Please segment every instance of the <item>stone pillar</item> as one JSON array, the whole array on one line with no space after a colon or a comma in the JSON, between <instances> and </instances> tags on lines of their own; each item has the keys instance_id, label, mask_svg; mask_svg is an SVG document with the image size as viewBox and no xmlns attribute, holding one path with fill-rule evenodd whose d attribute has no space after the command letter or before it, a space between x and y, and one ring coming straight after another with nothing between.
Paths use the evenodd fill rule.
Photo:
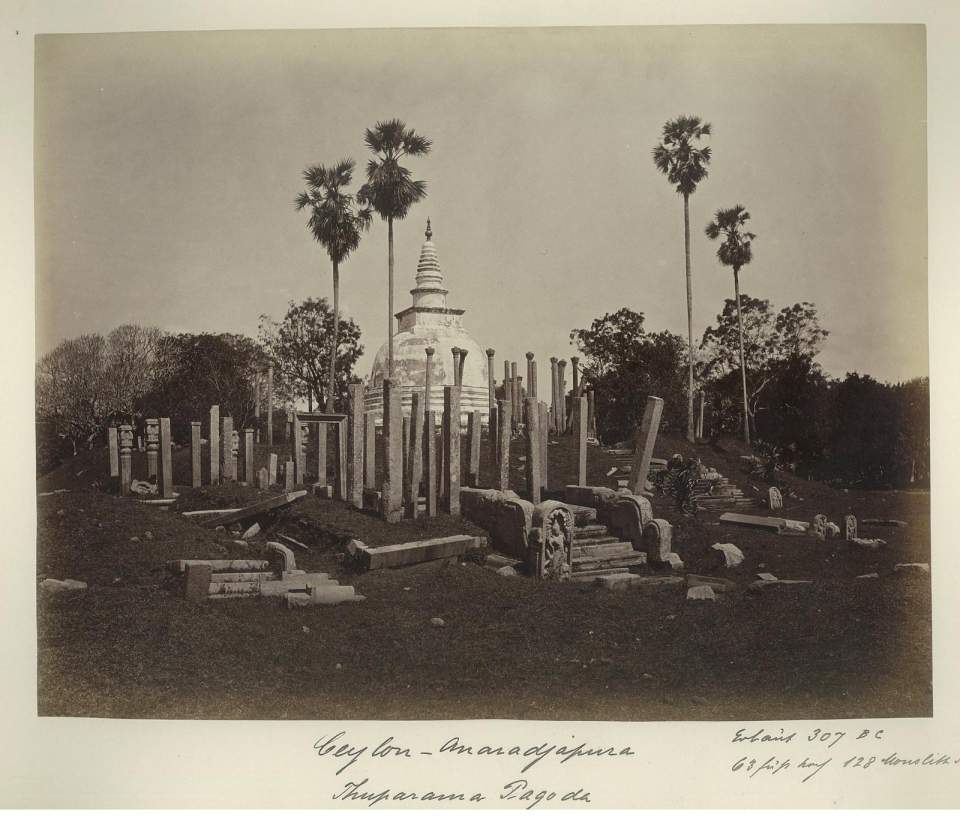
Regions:
<instances>
[{"instance_id":1,"label":"stone pillar","mask_svg":"<svg viewBox=\"0 0 960 817\"><path fill-rule=\"evenodd\" d=\"M540 471L541 457L540 452L541 436L539 428L539 417L540 411L537 401L531 397L527 397L525 403L527 421L525 430L527 443L526 454L526 488L530 500L535 506L541 502L541 480Z\"/></svg>"},{"instance_id":2,"label":"stone pillar","mask_svg":"<svg viewBox=\"0 0 960 817\"><path fill-rule=\"evenodd\" d=\"M470 487L478 487L479 483L480 449L481 435L481 412L475 411L469 415L468 426L468 444L469 456L467 472L467 485Z\"/></svg>"},{"instance_id":3,"label":"stone pillar","mask_svg":"<svg viewBox=\"0 0 960 817\"><path fill-rule=\"evenodd\" d=\"M147 458L147 478L152 481L157 479L158 475L158 456L160 443L159 432L159 420L155 419L149 419L145 420L146 436Z\"/></svg>"},{"instance_id":4,"label":"stone pillar","mask_svg":"<svg viewBox=\"0 0 960 817\"><path fill-rule=\"evenodd\" d=\"M511 360L510 373L510 379L511 387L510 389L511 403L512 429L516 429L520 422L520 412L518 408L520 404L519 386L517 372L517 363Z\"/></svg>"},{"instance_id":5,"label":"stone pillar","mask_svg":"<svg viewBox=\"0 0 960 817\"><path fill-rule=\"evenodd\" d=\"M160 447L160 469L158 477L161 498L173 498L172 449L171 424L169 418L160 418L159 423Z\"/></svg>"},{"instance_id":6,"label":"stone pillar","mask_svg":"<svg viewBox=\"0 0 960 817\"><path fill-rule=\"evenodd\" d=\"M233 422L231 417L223 417L221 420L220 443L220 469L223 480L232 480L236 477L231 470L232 458L233 430Z\"/></svg>"},{"instance_id":7,"label":"stone pillar","mask_svg":"<svg viewBox=\"0 0 960 817\"><path fill-rule=\"evenodd\" d=\"M460 386L460 363L462 350L458 347L452 347L453 365L454 384Z\"/></svg>"},{"instance_id":8,"label":"stone pillar","mask_svg":"<svg viewBox=\"0 0 960 817\"><path fill-rule=\"evenodd\" d=\"M503 382L504 390L504 398L508 397L507 396L511 374L510 362L506 360L504 362L504 378Z\"/></svg>"},{"instance_id":9,"label":"stone pillar","mask_svg":"<svg viewBox=\"0 0 960 817\"><path fill-rule=\"evenodd\" d=\"M491 454L491 462L495 464L499 462L499 410L497 405L494 405L488 418L488 442L490 446Z\"/></svg>"},{"instance_id":10,"label":"stone pillar","mask_svg":"<svg viewBox=\"0 0 960 817\"><path fill-rule=\"evenodd\" d=\"M116 478L120 477L118 430L116 426L110 425L107 430L107 437L109 453L110 478Z\"/></svg>"},{"instance_id":11,"label":"stone pillar","mask_svg":"<svg viewBox=\"0 0 960 817\"><path fill-rule=\"evenodd\" d=\"M580 398L579 366L578 368L579 357L575 356L571 356L571 362L573 386L573 395L574 399Z\"/></svg>"},{"instance_id":12,"label":"stone pillar","mask_svg":"<svg viewBox=\"0 0 960 817\"><path fill-rule=\"evenodd\" d=\"M578 450L578 486L587 486L587 444L588 430L587 425L588 413L586 396L575 397L575 407L574 416Z\"/></svg>"},{"instance_id":13,"label":"stone pillar","mask_svg":"<svg viewBox=\"0 0 960 817\"><path fill-rule=\"evenodd\" d=\"M514 383L514 404L513 408L515 421L515 426L519 427L524 418L524 401L525 397L523 389L523 377L517 376Z\"/></svg>"},{"instance_id":14,"label":"stone pillar","mask_svg":"<svg viewBox=\"0 0 960 817\"><path fill-rule=\"evenodd\" d=\"M512 414L510 401L505 399L498 402L498 410L500 425L499 444L499 474L496 487L501 491L510 490L510 449Z\"/></svg>"},{"instance_id":15,"label":"stone pillar","mask_svg":"<svg viewBox=\"0 0 960 817\"><path fill-rule=\"evenodd\" d=\"M550 358L551 368L551 402L550 407L551 413L550 424L553 431L557 432L558 404L558 395L559 391L558 380L558 360L555 356Z\"/></svg>"},{"instance_id":16,"label":"stone pillar","mask_svg":"<svg viewBox=\"0 0 960 817\"><path fill-rule=\"evenodd\" d=\"M465 360L469 351L465 349L460 349L460 358L458 366L457 385L463 386L463 376L465 364Z\"/></svg>"},{"instance_id":17,"label":"stone pillar","mask_svg":"<svg viewBox=\"0 0 960 817\"><path fill-rule=\"evenodd\" d=\"M537 385L536 362L534 359L534 352L526 352L527 366L527 396L537 399Z\"/></svg>"},{"instance_id":18,"label":"stone pillar","mask_svg":"<svg viewBox=\"0 0 960 817\"><path fill-rule=\"evenodd\" d=\"M201 424L198 420L191 423L191 472L192 478L191 483L192 487L200 487L202 483L201 456Z\"/></svg>"},{"instance_id":19,"label":"stone pillar","mask_svg":"<svg viewBox=\"0 0 960 817\"><path fill-rule=\"evenodd\" d=\"M131 452L133 444L133 430L131 425L124 424L119 427L119 456L120 496L128 496L130 493L130 488L132 480L132 473Z\"/></svg>"},{"instance_id":20,"label":"stone pillar","mask_svg":"<svg viewBox=\"0 0 960 817\"><path fill-rule=\"evenodd\" d=\"M381 506L383 518L390 523L399 521L402 517L402 490L403 484L402 461L402 422L400 389L387 377L383 382L383 422L385 475L381 495Z\"/></svg>"},{"instance_id":21,"label":"stone pillar","mask_svg":"<svg viewBox=\"0 0 960 817\"><path fill-rule=\"evenodd\" d=\"M359 509L363 507L363 490L364 486L363 467L364 419L363 411L364 389L362 384L354 383L349 386L350 405L349 426L349 448L348 491L349 501L354 507Z\"/></svg>"},{"instance_id":22,"label":"stone pillar","mask_svg":"<svg viewBox=\"0 0 960 817\"><path fill-rule=\"evenodd\" d=\"M433 366L433 358L435 351L433 347L427 347L425 350L426 357L425 378L425 398L424 407L425 413L429 413L432 409L432 384L433 374L432 370Z\"/></svg>"},{"instance_id":23,"label":"stone pillar","mask_svg":"<svg viewBox=\"0 0 960 817\"><path fill-rule=\"evenodd\" d=\"M267 442L268 446L273 446L273 411L274 407L273 402L273 368L272 364L268 366L267 381Z\"/></svg>"},{"instance_id":24,"label":"stone pillar","mask_svg":"<svg viewBox=\"0 0 960 817\"><path fill-rule=\"evenodd\" d=\"M286 413L286 419L284 435L284 443L290 443L293 430L294 420L294 412L288 409Z\"/></svg>"},{"instance_id":25,"label":"stone pillar","mask_svg":"<svg viewBox=\"0 0 960 817\"><path fill-rule=\"evenodd\" d=\"M637 438L632 470L629 476L629 489L634 494L639 494L644 490L657 436L663 408L663 399L655 396L648 396L643 417Z\"/></svg>"},{"instance_id":26,"label":"stone pillar","mask_svg":"<svg viewBox=\"0 0 960 817\"><path fill-rule=\"evenodd\" d=\"M437 484L438 480L436 448L435 415L434 411L426 411L425 416L424 433L426 474L425 478L427 515L434 518L437 514Z\"/></svg>"},{"instance_id":27,"label":"stone pillar","mask_svg":"<svg viewBox=\"0 0 960 817\"><path fill-rule=\"evenodd\" d=\"M274 452L269 453L268 466L268 476L270 485L277 484L278 470L278 455Z\"/></svg>"},{"instance_id":28,"label":"stone pillar","mask_svg":"<svg viewBox=\"0 0 960 817\"><path fill-rule=\"evenodd\" d=\"M423 473L423 444L425 419L421 395L415 391L411 396L410 436L408 460L405 474L406 492L405 497L410 518L417 518L419 514L418 499Z\"/></svg>"},{"instance_id":29,"label":"stone pillar","mask_svg":"<svg viewBox=\"0 0 960 817\"><path fill-rule=\"evenodd\" d=\"M590 434L595 437L597 436L597 430L595 410L595 394L592 388L587 391L588 405L588 429Z\"/></svg>"},{"instance_id":30,"label":"stone pillar","mask_svg":"<svg viewBox=\"0 0 960 817\"><path fill-rule=\"evenodd\" d=\"M259 443L261 435L260 431L261 399L262 372L257 372L254 379L254 406L255 432L256 442Z\"/></svg>"},{"instance_id":31,"label":"stone pillar","mask_svg":"<svg viewBox=\"0 0 960 817\"><path fill-rule=\"evenodd\" d=\"M548 458L549 436L549 409L545 401L539 401L538 406L539 411L540 453L540 477L542 490L546 491L548 487Z\"/></svg>"},{"instance_id":32,"label":"stone pillar","mask_svg":"<svg viewBox=\"0 0 960 817\"><path fill-rule=\"evenodd\" d=\"M219 467L220 455L220 429L219 406L215 405L210 407L209 428L209 446L210 468L210 485L216 485L220 483L220 471Z\"/></svg>"},{"instance_id":33,"label":"stone pillar","mask_svg":"<svg viewBox=\"0 0 960 817\"><path fill-rule=\"evenodd\" d=\"M253 428L246 428L244 431L243 450L244 454L244 481L251 486L254 484L254 436L255 432Z\"/></svg>"},{"instance_id":34,"label":"stone pillar","mask_svg":"<svg viewBox=\"0 0 960 817\"><path fill-rule=\"evenodd\" d=\"M238 429L234 429L231 436L231 447L230 451L231 459L231 472L233 479L239 481L242 474L238 467L238 463L240 444L240 433Z\"/></svg>"},{"instance_id":35,"label":"stone pillar","mask_svg":"<svg viewBox=\"0 0 960 817\"><path fill-rule=\"evenodd\" d=\"M495 350L491 348L486 349L488 372L488 428L491 423L490 419L496 406L495 383L494 368L493 370L494 362Z\"/></svg>"},{"instance_id":36,"label":"stone pillar","mask_svg":"<svg viewBox=\"0 0 960 817\"><path fill-rule=\"evenodd\" d=\"M369 412L364 415L364 488L371 490L376 490L376 417L373 412Z\"/></svg>"},{"instance_id":37,"label":"stone pillar","mask_svg":"<svg viewBox=\"0 0 960 817\"><path fill-rule=\"evenodd\" d=\"M443 438L444 458L443 482L444 486L444 510L451 515L460 515L460 488L461 478L460 455L460 401L461 391L459 386L445 386L444 392Z\"/></svg>"},{"instance_id":38,"label":"stone pillar","mask_svg":"<svg viewBox=\"0 0 960 817\"><path fill-rule=\"evenodd\" d=\"M269 479L268 470L266 467L262 467L258 472L258 488L261 490L267 490L270 484Z\"/></svg>"},{"instance_id":39,"label":"stone pillar","mask_svg":"<svg viewBox=\"0 0 960 817\"><path fill-rule=\"evenodd\" d=\"M328 427L326 423L318 423L316 435L317 437L317 479L316 486L319 488L324 488L328 485L327 476L328 444Z\"/></svg>"},{"instance_id":40,"label":"stone pillar","mask_svg":"<svg viewBox=\"0 0 960 817\"><path fill-rule=\"evenodd\" d=\"M305 480L304 470L305 462L305 458L303 448L302 427L299 421L295 417L291 420L291 412L287 412L287 427L292 433L291 454L290 458L294 464L294 484L302 484Z\"/></svg>"},{"instance_id":41,"label":"stone pillar","mask_svg":"<svg viewBox=\"0 0 960 817\"><path fill-rule=\"evenodd\" d=\"M559 391L558 398L558 424L560 433L564 433L567 428L566 386L565 374L566 364L566 360L558 360L558 387Z\"/></svg>"},{"instance_id":42,"label":"stone pillar","mask_svg":"<svg viewBox=\"0 0 960 817\"><path fill-rule=\"evenodd\" d=\"M285 490L289 492L293 490L295 486L294 461L288 459L284 465Z\"/></svg>"}]
</instances>

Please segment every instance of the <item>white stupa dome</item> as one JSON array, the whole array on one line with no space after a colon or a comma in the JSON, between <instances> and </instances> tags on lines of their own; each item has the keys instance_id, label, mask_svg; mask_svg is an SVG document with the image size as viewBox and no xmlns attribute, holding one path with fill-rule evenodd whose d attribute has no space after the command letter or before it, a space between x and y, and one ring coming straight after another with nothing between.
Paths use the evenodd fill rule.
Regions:
<instances>
[{"instance_id":1,"label":"white stupa dome","mask_svg":"<svg viewBox=\"0 0 960 817\"><path fill-rule=\"evenodd\" d=\"M438 418L443 408L443 386L455 384L453 348L465 351L460 405L462 423L472 411L480 411L485 422L488 415L488 370L486 350L463 329L462 320L466 310L449 308L446 304L447 291L443 286L444 282L428 219L416 275L416 287L411 290L412 306L396 314L399 330L393 335L394 381L401 387L401 399L404 414L410 414L413 391L424 394L426 374L427 348L434 348L431 371L432 382L429 408L437 412ZM365 410L382 413L382 388L387 369L388 346L385 342L375 356L365 397Z\"/></svg>"}]
</instances>

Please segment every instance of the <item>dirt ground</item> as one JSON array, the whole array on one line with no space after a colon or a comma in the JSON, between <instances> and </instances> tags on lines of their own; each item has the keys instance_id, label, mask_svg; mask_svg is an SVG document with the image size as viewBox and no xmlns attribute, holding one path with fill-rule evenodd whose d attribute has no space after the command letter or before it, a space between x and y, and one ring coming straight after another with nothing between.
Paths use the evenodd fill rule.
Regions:
<instances>
[{"instance_id":1,"label":"dirt ground","mask_svg":"<svg viewBox=\"0 0 960 817\"><path fill-rule=\"evenodd\" d=\"M64 488L69 492L38 497L37 576L87 581L87 591L52 595L38 591L38 708L41 715L158 718L320 719L513 718L583 720L705 720L929 716L932 712L930 575L893 571L898 562L929 562L929 493L842 491L813 482L788 480L783 516L808 521L818 512L841 524L843 514L905 520L907 528L861 526L861 535L886 538L887 547L870 551L836 540L784 536L718 523L719 511L682 517L666 497L654 497L654 512L674 522L674 547L690 572L732 577L739 587L711 602L687 601L682 585L616 594L587 584L539 584L530 579L502 577L475 564L440 562L354 575L343 558L344 543L354 537L374 546L463 532L483 534L465 520L446 517L389 525L334 501L309 497L282 513L267 533L287 533L310 548L295 549L298 567L329 572L367 597L364 602L294 610L266 598L189 603L163 568L167 559L257 557L263 552L259 543L236 544L234 534L201 527L179 513L190 508L234 507L264 497L261 491L236 485L188 489L189 451L176 450L174 480L181 495L176 508L167 511L110 494L106 451L87 452L37 481L39 493ZM736 443L694 445L662 435L655 455L694 454L726 475L749 496L765 496L767 487L742 470ZM575 452L571 438L562 438L550 447L551 493L573 480ZM589 448L589 483L616 486L608 454ZM745 553L745 563L735 570L718 567L711 544L732 541ZM746 589L759 570L813 584ZM516 463L513 486L522 491L522 464ZM485 444L481 484L490 484ZM145 461L137 454L133 475L145 474ZM265 461L267 448L258 446L256 468ZM517 440L513 450L515 463L524 446ZM875 571L879 579L854 578Z\"/></svg>"}]
</instances>

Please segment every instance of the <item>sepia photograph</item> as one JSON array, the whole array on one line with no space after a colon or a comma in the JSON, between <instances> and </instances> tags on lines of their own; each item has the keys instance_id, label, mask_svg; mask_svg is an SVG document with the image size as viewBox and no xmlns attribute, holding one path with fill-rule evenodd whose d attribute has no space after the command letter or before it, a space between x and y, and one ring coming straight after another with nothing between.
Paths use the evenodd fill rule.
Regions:
<instances>
[{"instance_id":1,"label":"sepia photograph","mask_svg":"<svg viewBox=\"0 0 960 817\"><path fill-rule=\"evenodd\" d=\"M927 29L920 24L246 30L39 34L35 41L35 167L36 701L41 718L398 721L743 721L933 717L934 712L927 246Z\"/></svg>"}]
</instances>

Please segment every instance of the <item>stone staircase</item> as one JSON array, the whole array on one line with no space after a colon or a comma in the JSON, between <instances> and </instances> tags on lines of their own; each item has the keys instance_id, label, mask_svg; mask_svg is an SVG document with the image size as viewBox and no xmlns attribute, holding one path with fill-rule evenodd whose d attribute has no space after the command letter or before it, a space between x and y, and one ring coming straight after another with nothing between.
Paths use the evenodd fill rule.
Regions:
<instances>
[{"instance_id":1,"label":"stone staircase","mask_svg":"<svg viewBox=\"0 0 960 817\"><path fill-rule=\"evenodd\" d=\"M574 513L575 525L572 547L572 581L593 581L595 577L629 572L630 568L646 564L646 554L634 551L632 543L622 541L612 534L605 525L596 522L596 509L580 506L570 506Z\"/></svg>"}]
</instances>

